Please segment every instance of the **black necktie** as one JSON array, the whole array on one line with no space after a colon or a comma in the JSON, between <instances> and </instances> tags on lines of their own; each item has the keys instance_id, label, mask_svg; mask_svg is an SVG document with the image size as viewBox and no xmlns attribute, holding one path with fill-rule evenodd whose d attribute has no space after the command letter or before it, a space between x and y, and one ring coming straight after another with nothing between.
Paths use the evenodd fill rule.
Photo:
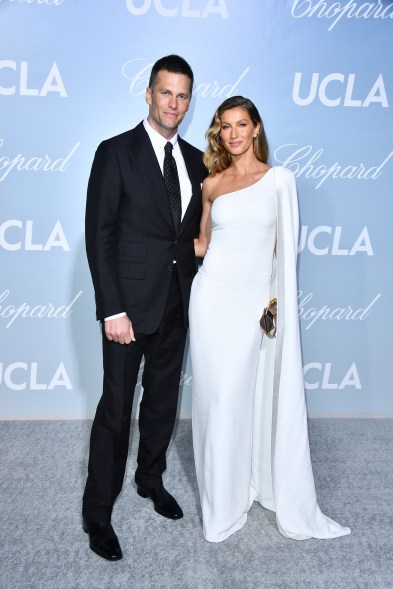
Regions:
<instances>
[{"instance_id":1,"label":"black necktie","mask_svg":"<svg viewBox=\"0 0 393 589\"><path fill-rule=\"evenodd\" d=\"M176 232L178 232L180 227L182 211L180 186L176 163L172 153L173 146L171 142L167 142L165 146L165 154L163 168L164 176L164 180L167 192Z\"/></svg>"}]
</instances>

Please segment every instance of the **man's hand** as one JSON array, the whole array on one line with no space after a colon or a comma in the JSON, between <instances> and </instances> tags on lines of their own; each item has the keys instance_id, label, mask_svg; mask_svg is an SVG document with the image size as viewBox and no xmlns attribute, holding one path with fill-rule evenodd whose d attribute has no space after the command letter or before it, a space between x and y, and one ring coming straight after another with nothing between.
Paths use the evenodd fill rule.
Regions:
<instances>
[{"instance_id":1,"label":"man's hand","mask_svg":"<svg viewBox=\"0 0 393 589\"><path fill-rule=\"evenodd\" d=\"M107 320L104 323L105 327L105 334L108 340L116 342L122 344L128 344L132 341L135 341L134 330L133 332L132 323L126 315L121 317L113 319Z\"/></svg>"}]
</instances>

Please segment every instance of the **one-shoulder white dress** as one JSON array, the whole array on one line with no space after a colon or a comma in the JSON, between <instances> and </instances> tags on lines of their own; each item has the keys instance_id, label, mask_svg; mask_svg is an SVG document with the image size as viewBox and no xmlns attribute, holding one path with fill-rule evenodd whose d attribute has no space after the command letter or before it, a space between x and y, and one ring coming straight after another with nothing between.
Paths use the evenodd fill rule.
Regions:
<instances>
[{"instance_id":1,"label":"one-shoulder white dress","mask_svg":"<svg viewBox=\"0 0 393 589\"><path fill-rule=\"evenodd\" d=\"M210 542L220 542L241 528L246 522L248 510L254 500L276 512L278 527L282 534L292 539L329 538L347 535L350 531L322 514L317 504L310 458L297 316L296 291L296 257L291 250L297 245L297 198L293 173L284 168L272 167L252 186L219 196L211 207L212 233L208 251L193 283L190 304L190 344L193 376L192 415L194 455L202 508L204 536ZM272 294L279 296L277 343L262 335L259 319ZM284 275L281 281L273 280L277 271ZM279 269L280 261L285 255L284 271ZM276 265L274 253L276 242L278 251ZM286 270L292 259L294 270ZM289 237L291 226L296 235Z\"/></svg>"}]
</instances>

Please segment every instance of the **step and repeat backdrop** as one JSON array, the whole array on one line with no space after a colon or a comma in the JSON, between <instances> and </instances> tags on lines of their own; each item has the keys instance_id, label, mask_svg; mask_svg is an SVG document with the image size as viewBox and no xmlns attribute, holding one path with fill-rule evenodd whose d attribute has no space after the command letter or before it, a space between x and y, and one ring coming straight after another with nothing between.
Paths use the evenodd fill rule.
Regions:
<instances>
[{"instance_id":1,"label":"step and repeat backdrop","mask_svg":"<svg viewBox=\"0 0 393 589\"><path fill-rule=\"evenodd\" d=\"M0 418L83 418L92 416L102 389L100 330L95 318L94 297L84 249L84 215L86 187L94 152L100 141L133 127L148 113L144 96L152 63L164 55L178 52L193 66L196 84L192 104L181 129L182 137L204 150L205 133L216 107L227 97L238 94L251 98L260 110L270 143L270 164L288 166L297 177L301 222L298 296L307 400L309 415L393 415L391 334L393 290L392 264L393 180L393 5L392 1L250 0L82 0L0 0ZM192 369L187 351L181 383L180 414L189 416L191 407Z\"/></svg>"}]
</instances>

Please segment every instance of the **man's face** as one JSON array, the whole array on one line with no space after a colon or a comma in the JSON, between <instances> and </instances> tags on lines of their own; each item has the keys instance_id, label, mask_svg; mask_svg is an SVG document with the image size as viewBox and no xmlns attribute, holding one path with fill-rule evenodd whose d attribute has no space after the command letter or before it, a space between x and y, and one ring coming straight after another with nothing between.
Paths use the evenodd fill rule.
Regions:
<instances>
[{"instance_id":1,"label":"man's face","mask_svg":"<svg viewBox=\"0 0 393 589\"><path fill-rule=\"evenodd\" d=\"M147 88L146 93L146 101L149 105L149 110L148 121L155 130L167 139L171 139L175 134L189 107L191 98L190 91L190 79L186 75L169 72L165 70L160 70L157 76L155 83L152 88Z\"/></svg>"}]
</instances>

